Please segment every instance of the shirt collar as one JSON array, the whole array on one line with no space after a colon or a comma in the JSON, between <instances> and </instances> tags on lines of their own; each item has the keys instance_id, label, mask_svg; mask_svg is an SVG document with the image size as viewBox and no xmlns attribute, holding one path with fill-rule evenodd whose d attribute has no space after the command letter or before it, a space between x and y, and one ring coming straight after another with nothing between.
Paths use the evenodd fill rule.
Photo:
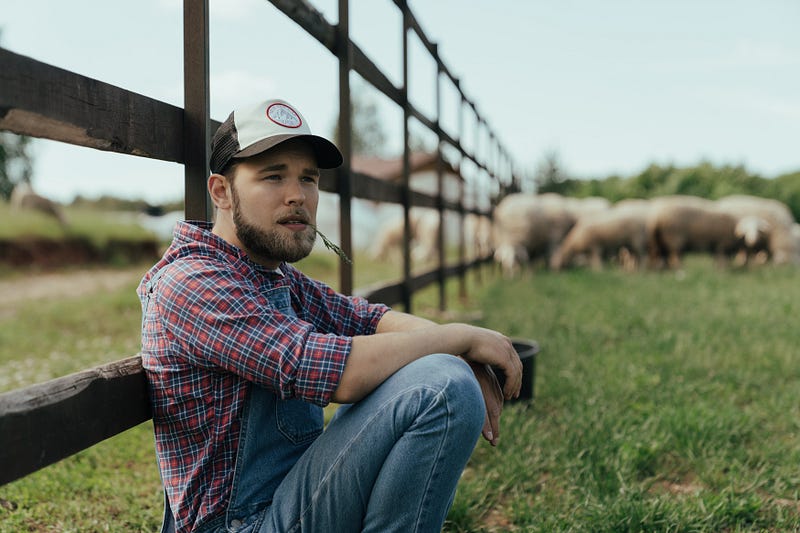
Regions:
<instances>
[{"instance_id":1,"label":"shirt collar","mask_svg":"<svg viewBox=\"0 0 800 533\"><path fill-rule=\"evenodd\" d=\"M212 232L213 225L212 222L188 220L178 222L175 228L174 235L175 240L186 243L195 242L202 242L244 261L260 274L273 279L279 279L286 276L280 266L274 269L268 268L250 260L246 253L241 249L222 238Z\"/></svg>"}]
</instances>

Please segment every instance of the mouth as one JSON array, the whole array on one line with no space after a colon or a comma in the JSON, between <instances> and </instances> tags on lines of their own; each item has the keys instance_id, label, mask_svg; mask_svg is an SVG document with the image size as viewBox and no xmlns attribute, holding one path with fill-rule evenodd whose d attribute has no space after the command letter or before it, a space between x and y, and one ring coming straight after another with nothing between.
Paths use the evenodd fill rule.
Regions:
<instances>
[{"instance_id":1,"label":"mouth","mask_svg":"<svg viewBox=\"0 0 800 533\"><path fill-rule=\"evenodd\" d=\"M306 216L299 214L293 214L282 218L278 220L278 224L293 230L301 230L306 228L309 224L309 220Z\"/></svg>"}]
</instances>

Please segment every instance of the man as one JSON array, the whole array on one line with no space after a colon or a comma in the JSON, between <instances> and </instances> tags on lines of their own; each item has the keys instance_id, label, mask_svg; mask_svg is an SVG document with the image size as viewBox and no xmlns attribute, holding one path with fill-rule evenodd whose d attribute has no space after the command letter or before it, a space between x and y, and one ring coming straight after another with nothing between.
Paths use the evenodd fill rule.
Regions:
<instances>
[{"instance_id":1,"label":"man","mask_svg":"<svg viewBox=\"0 0 800 533\"><path fill-rule=\"evenodd\" d=\"M216 208L214 224L187 222L177 224L173 242L161 260L146 274L138 290L143 307L142 356L150 387L158 462L165 489L165 531L381 531L440 531L454 495L456 484L480 434L496 445L502 400L520 394L521 363L509 339L496 332L463 324L440 325L357 298L342 296L287 264L307 256L314 245L319 169L340 166L343 157L332 143L313 134L299 111L284 101L272 100L232 112L213 137L208 190ZM323 407L331 402L343 404L323 432ZM502 392L489 365L499 366L508 378Z\"/></svg>"}]
</instances>

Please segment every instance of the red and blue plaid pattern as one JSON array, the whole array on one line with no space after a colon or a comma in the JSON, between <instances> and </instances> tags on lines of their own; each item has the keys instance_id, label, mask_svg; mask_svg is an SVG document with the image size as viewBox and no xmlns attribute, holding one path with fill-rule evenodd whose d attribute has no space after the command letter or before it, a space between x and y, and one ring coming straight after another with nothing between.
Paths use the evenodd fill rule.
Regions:
<instances>
[{"instance_id":1,"label":"red and blue plaid pattern","mask_svg":"<svg viewBox=\"0 0 800 533\"><path fill-rule=\"evenodd\" d=\"M373 334L387 308L356 297L347 297L308 277L284 263L276 273L249 261L243 252L210 232L210 225L200 222L178 223L173 242L163 257L145 276L137 291L143 306L142 339L142 360L149 382L159 466L179 531L190 528L224 512L230 493L242 414L249 381L264 386L284 398L298 398L323 406L328 404L342 374L353 336ZM269 290L288 285L296 318L279 312L268 297Z\"/></svg>"}]
</instances>

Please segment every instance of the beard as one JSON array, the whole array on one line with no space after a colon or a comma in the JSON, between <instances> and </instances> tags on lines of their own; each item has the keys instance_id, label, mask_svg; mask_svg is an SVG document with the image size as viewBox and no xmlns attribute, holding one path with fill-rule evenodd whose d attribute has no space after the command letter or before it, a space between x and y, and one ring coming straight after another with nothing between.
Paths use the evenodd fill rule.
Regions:
<instances>
[{"instance_id":1,"label":"beard","mask_svg":"<svg viewBox=\"0 0 800 533\"><path fill-rule=\"evenodd\" d=\"M264 230L246 220L240 208L239 198L236 189L232 186L232 215L237 237L249 254L263 260L281 262L293 263L308 256L312 250L316 239L316 231L307 231L312 228L308 226L305 231L287 234L273 230Z\"/></svg>"}]
</instances>

